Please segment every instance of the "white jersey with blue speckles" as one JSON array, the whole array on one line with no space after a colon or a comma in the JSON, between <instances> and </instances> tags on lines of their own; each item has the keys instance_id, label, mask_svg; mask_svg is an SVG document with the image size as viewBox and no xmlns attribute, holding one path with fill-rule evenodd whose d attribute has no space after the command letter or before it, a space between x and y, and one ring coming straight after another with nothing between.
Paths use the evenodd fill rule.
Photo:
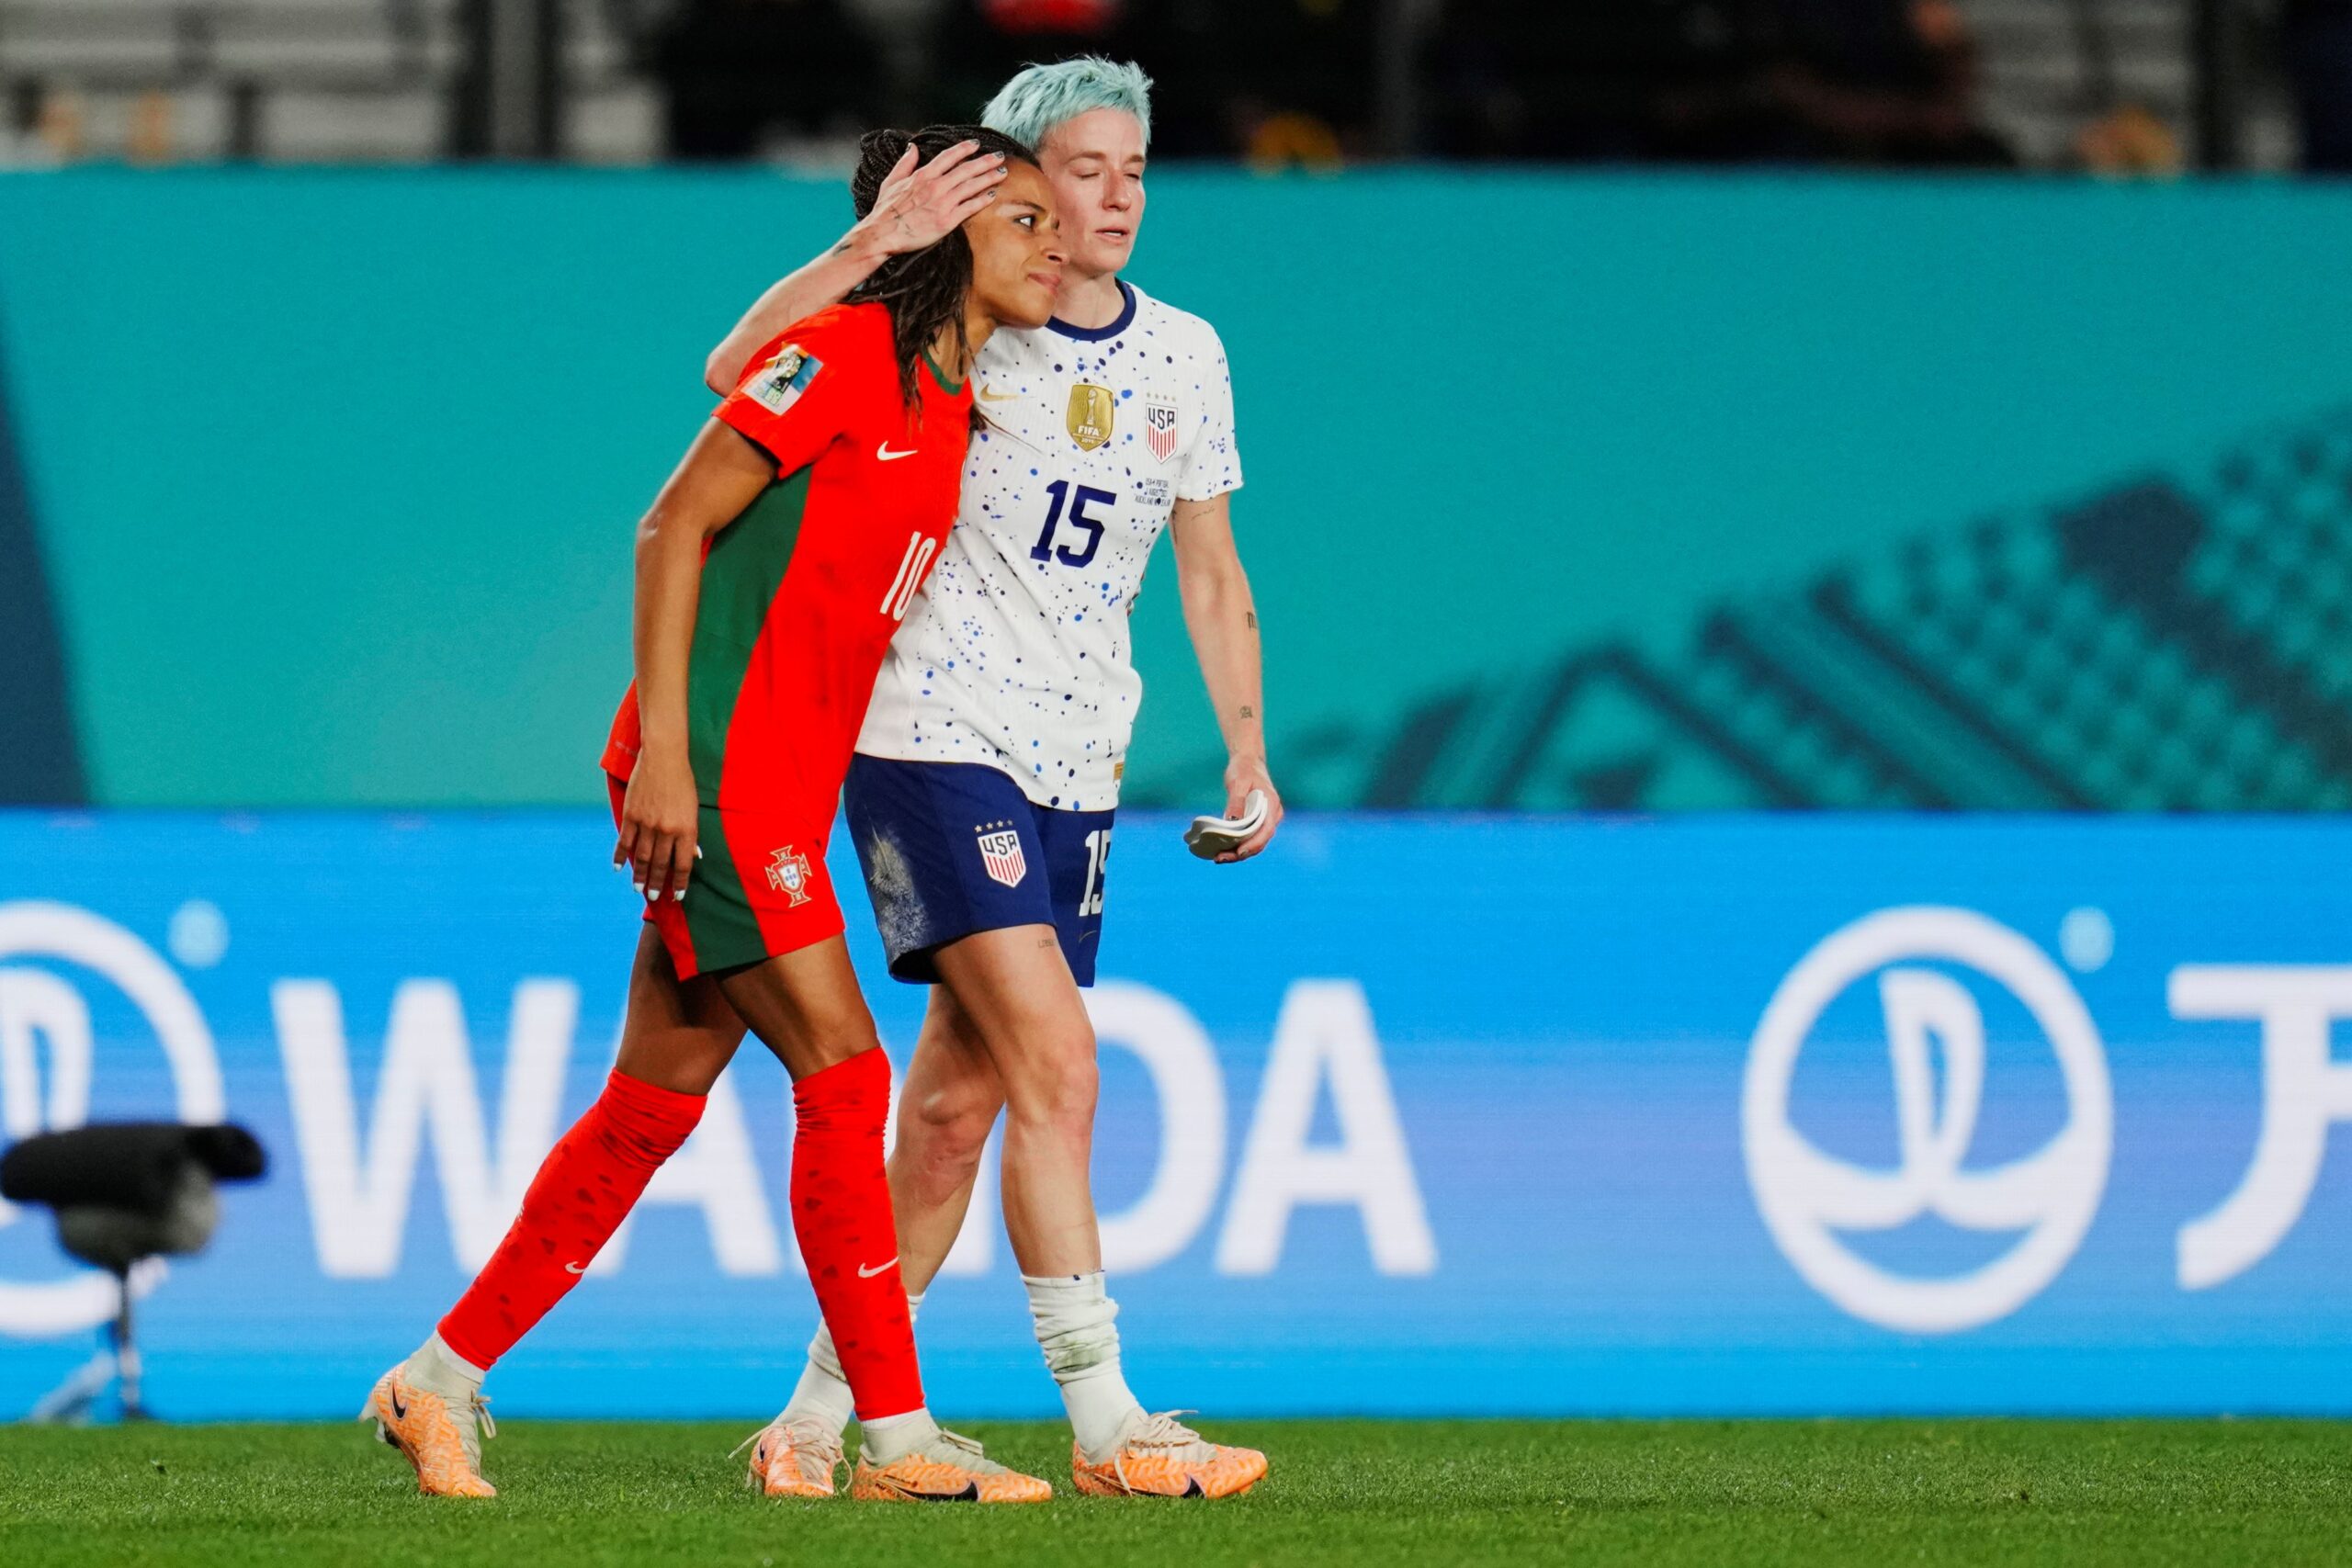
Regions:
<instances>
[{"instance_id":1,"label":"white jersey with blue speckles","mask_svg":"<svg viewBox=\"0 0 2352 1568\"><path fill-rule=\"evenodd\" d=\"M1035 804L1065 810L1113 808L1143 683L1131 663L1128 616L1148 558L1178 500L1206 501L1241 486L1227 355L1213 327L1122 282L1125 308L1119 320L1098 331L1054 323L1031 332L998 331L978 355L975 406L984 422L970 442L957 522L888 649L857 749L882 758L991 765L1010 774Z\"/></svg>"}]
</instances>

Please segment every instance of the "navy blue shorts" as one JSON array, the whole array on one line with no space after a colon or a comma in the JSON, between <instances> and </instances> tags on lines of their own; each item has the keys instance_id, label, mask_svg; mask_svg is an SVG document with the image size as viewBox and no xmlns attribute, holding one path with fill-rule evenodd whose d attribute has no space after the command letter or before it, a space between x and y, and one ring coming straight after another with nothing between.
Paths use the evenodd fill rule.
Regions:
<instances>
[{"instance_id":1,"label":"navy blue shorts","mask_svg":"<svg viewBox=\"0 0 2352 1568\"><path fill-rule=\"evenodd\" d=\"M1035 924L1053 926L1078 985L1090 987L1094 979L1108 852L1115 811L1065 811L1034 805L1006 773L981 764L900 761L858 754L853 761L844 788L846 817L894 978L913 983L935 983L937 949L976 932Z\"/></svg>"}]
</instances>

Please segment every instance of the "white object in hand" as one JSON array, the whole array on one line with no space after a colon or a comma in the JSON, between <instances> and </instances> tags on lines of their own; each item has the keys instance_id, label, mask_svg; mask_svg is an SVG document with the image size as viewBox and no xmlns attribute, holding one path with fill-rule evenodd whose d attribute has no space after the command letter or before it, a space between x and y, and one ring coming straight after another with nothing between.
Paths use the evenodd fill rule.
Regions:
<instances>
[{"instance_id":1,"label":"white object in hand","mask_svg":"<svg viewBox=\"0 0 2352 1568\"><path fill-rule=\"evenodd\" d=\"M1195 818L1183 837L1192 852L1198 857L1208 861L1237 850L1263 826L1267 814L1267 800L1263 790L1251 790L1245 800L1243 813L1239 818L1225 818L1203 815Z\"/></svg>"}]
</instances>

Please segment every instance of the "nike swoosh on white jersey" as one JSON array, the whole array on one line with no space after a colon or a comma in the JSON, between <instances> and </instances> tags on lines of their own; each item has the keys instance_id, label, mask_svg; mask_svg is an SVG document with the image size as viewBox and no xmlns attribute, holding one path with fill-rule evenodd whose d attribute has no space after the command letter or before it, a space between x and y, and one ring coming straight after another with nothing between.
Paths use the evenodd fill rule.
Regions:
<instances>
[{"instance_id":1,"label":"nike swoosh on white jersey","mask_svg":"<svg viewBox=\"0 0 2352 1568\"><path fill-rule=\"evenodd\" d=\"M1020 393L1001 394L994 392L992 389L984 386L979 389L979 395L983 401L995 402L1020 400Z\"/></svg>"},{"instance_id":2,"label":"nike swoosh on white jersey","mask_svg":"<svg viewBox=\"0 0 2352 1568\"><path fill-rule=\"evenodd\" d=\"M870 1279L879 1275L899 1263L899 1258L895 1256L891 1259L887 1260L884 1264L871 1268L860 1266L857 1270L860 1279Z\"/></svg>"},{"instance_id":3,"label":"nike swoosh on white jersey","mask_svg":"<svg viewBox=\"0 0 2352 1568\"><path fill-rule=\"evenodd\" d=\"M910 449L899 451L893 451L887 441L877 448L877 461L885 463L916 456L918 449Z\"/></svg>"}]
</instances>

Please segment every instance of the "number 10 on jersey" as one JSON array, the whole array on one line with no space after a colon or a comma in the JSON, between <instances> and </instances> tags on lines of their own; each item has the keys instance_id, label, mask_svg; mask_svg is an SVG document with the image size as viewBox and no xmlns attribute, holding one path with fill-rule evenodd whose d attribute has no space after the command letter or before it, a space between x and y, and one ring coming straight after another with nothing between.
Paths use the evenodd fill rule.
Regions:
<instances>
[{"instance_id":1,"label":"number 10 on jersey","mask_svg":"<svg viewBox=\"0 0 2352 1568\"><path fill-rule=\"evenodd\" d=\"M897 573L880 605L880 613L895 620L902 620L910 606L911 600L937 548L937 541L917 532L911 536Z\"/></svg>"}]
</instances>

